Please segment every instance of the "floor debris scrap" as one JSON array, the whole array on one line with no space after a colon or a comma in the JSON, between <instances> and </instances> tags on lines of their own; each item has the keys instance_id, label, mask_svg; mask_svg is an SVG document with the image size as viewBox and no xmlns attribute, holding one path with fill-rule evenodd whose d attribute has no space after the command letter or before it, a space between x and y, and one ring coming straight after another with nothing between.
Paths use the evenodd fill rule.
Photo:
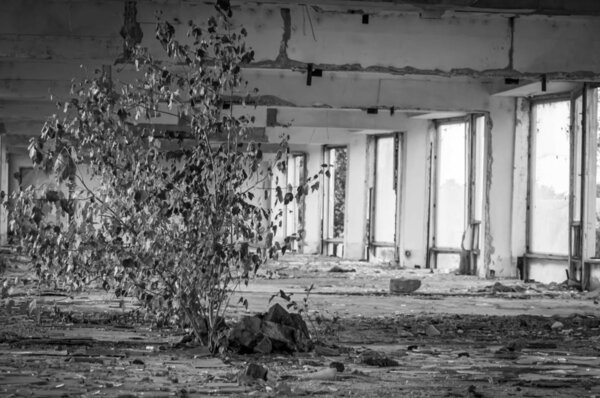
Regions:
<instances>
[{"instance_id":1,"label":"floor debris scrap","mask_svg":"<svg viewBox=\"0 0 600 398\"><path fill-rule=\"evenodd\" d=\"M0 302L0 396L198 397L211 396L285 397L289 396L452 397L600 397L600 321L595 295L562 287L511 280L486 280L422 270L400 270L393 267L298 255L271 264L241 293L251 303L248 311L242 306L233 306L227 324L233 326L231 351L215 358L203 347L185 343L186 333L169 330L155 330L134 312L138 308L131 300L120 306L119 299L99 290L70 295L43 291L37 294L33 283L14 285ZM297 316L269 300L281 289L299 301L312 283L306 315ZM388 291L391 278L418 279L422 285L410 294L396 295ZM25 264L5 271L4 280L26 274ZM330 273L333 266L356 269L351 273ZM36 299L37 316L30 311L30 302ZM308 346L307 333L315 346Z\"/></svg>"}]
</instances>

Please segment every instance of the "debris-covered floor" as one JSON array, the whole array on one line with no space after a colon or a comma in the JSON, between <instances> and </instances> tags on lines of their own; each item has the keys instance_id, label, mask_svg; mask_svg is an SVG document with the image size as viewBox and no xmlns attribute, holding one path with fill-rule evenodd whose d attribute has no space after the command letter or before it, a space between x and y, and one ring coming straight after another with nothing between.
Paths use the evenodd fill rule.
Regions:
<instances>
[{"instance_id":1,"label":"debris-covered floor","mask_svg":"<svg viewBox=\"0 0 600 398\"><path fill-rule=\"evenodd\" d=\"M204 348L180 344L183 334L154 330L132 315L134 302L122 302L99 290L71 297L60 292L45 291L35 296L34 281L12 287L9 297L0 300L0 396L151 396L283 396L528 397L600 396L600 320L597 309L597 294L577 292L560 285L525 284L516 280L488 280L416 270L400 270L387 266L304 256L288 256L281 262L271 264L260 272L256 280L241 293L250 303L250 312L266 312L271 297L281 289L298 301L306 297L305 288L315 285L308 298L309 326L317 345L312 352L292 355L229 354L220 358L212 358ZM389 295L389 280L398 277L420 278L422 286L410 295ZM2 276L4 281L25 273L27 264L13 259ZM268 370L266 381L244 376L244 371L252 362ZM230 314L236 319L246 311L237 305ZM35 309L30 305L35 297Z\"/></svg>"}]
</instances>

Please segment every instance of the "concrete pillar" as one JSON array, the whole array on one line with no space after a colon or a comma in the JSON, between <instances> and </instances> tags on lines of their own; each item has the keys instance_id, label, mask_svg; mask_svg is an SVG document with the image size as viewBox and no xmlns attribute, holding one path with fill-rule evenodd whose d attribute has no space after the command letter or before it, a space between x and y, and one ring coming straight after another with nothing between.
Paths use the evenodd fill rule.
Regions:
<instances>
[{"instance_id":1,"label":"concrete pillar","mask_svg":"<svg viewBox=\"0 0 600 398\"><path fill-rule=\"evenodd\" d=\"M9 170L8 171L9 165L6 144L6 135L0 135L0 190L5 194L3 195L8 195ZM4 245L7 244L8 239L8 216L6 208L2 205L0 207L0 245Z\"/></svg>"}]
</instances>

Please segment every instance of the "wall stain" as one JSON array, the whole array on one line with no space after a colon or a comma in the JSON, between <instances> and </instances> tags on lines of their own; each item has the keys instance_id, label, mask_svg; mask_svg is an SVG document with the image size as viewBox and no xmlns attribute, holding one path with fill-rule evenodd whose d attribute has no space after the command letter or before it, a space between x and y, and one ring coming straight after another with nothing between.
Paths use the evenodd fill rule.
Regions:
<instances>
[{"instance_id":1,"label":"wall stain","mask_svg":"<svg viewBox=\"0 0 600 398\"><path fill-rule=\"evenodd\" d=\"M314 68L322 69L325 72L362 72L381 73L400 76L409 75L417 75L447 77L497 78L512 78L528 80L539 80L545 74L548 80L577 80L600 81L600 72L590 71L556 72L522 72L512 69L505 68L495 69L478 70L470 68L456 68L448 70L415 68L410 66L402 67L386 66L376 65L364 67L359 64L314 64ZM268 60L251 63L246 67L253 68L279 69L298 70L305 70L306 63L287 58L287 59L282 58L280 50L280 54L276 60Z\"/></svg>"},{"instance_id":2,"label":"wall stain","mask_svg":"<svg viewBox=\"0 0 600 398\"><path fill-rule=\"evenodd\" d=\"M493 122L490 114L488 112L486 131L486 158L487 162L486 167L486 178L485 195L484 199L485 203L484 222L484 263L485 277L487 277L493 265L491 258L495 251L493 236L491 232L490 218L490 204L491 194L490 196L493 176L493 164L494 160L493 156L492 143L493 136L492 132L493 126Z\"/></svg>"},{"instance_id":3,"label":"wall stain","mask_svg":"<svg viewBox=\"0 0 600 398\"><path fill-rule=\"evenodd\" d=\"M281 8L280 11L283 22L283 31L282 38L279 51L277 58L275 62L279 64L285 64L289 62L289 58L287 52L288 47L288 43L291 37L291 10L288 8Z\"/></svg>"},{"instance_id":4,"label":"wall stain","mask_svg":"<svg viewBox=\"0 0 600 398\"><path fill-rule=\"evenodd\" d=\"M515 22L516 17L513 16L508 19L509 23L509 27L510 31L509 30L510 38L510 46L508 54L508 63L507 70L513 70L514 66L514 50Z\"/></svg>"},{"instance_id":5,"label":"wall stain","mask_svg":"<svg viewBox=\"0 0 600 398\"><path fill-rule=\"evenodd\" d=\"M136 45L140 44L143 37L143 33L140 24L137 20L137 2L128 0L124 4L124 24L120 31L120 35L124 39L123 46L123 55L115 62L126 62L130 60Z\"/></svg>"}]
</instances>

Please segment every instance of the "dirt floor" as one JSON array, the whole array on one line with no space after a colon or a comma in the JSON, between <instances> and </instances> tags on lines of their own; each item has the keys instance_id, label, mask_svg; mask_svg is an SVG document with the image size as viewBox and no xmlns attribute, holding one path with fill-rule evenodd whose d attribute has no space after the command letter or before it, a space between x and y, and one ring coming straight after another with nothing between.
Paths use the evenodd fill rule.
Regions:
<instances>
[{"instance_id":1,"label":"dirt floor","mask_svg":"<svg viewBox=\"0 0 600 398\"><path fill-rule=\"evenodd\" d=\"M387 266L308 256L287 256L284 260L264 268L249 286L238 293L250 301L249 313L267 311L270 297L281 289L300 302L306 295L305 288L314 285L308 299L309 326L318 345L312 353L289 355L228 355L213 359L203 347L180 347L182 333L153 329L133 316L135 302L122 302L98 289L74 296L52 291L37 291L33 282L16 286L10 291L10 296L0 300L0 396L88 396L123 397L286 396L456 397L600 397L600 322L597 292L579 292L560 285L525 284L517 280L488 280L417 270L402 270ZM397 277L418 278L423 285L411 295L389 295L389 280ZM14 256L0 277L2 283L27 274L27 263ZM251 362L268 368L268 381L249 381L239 374ZM229 323L247 312L241 306L233 306Z\"/></svg>"}]
</instances>

